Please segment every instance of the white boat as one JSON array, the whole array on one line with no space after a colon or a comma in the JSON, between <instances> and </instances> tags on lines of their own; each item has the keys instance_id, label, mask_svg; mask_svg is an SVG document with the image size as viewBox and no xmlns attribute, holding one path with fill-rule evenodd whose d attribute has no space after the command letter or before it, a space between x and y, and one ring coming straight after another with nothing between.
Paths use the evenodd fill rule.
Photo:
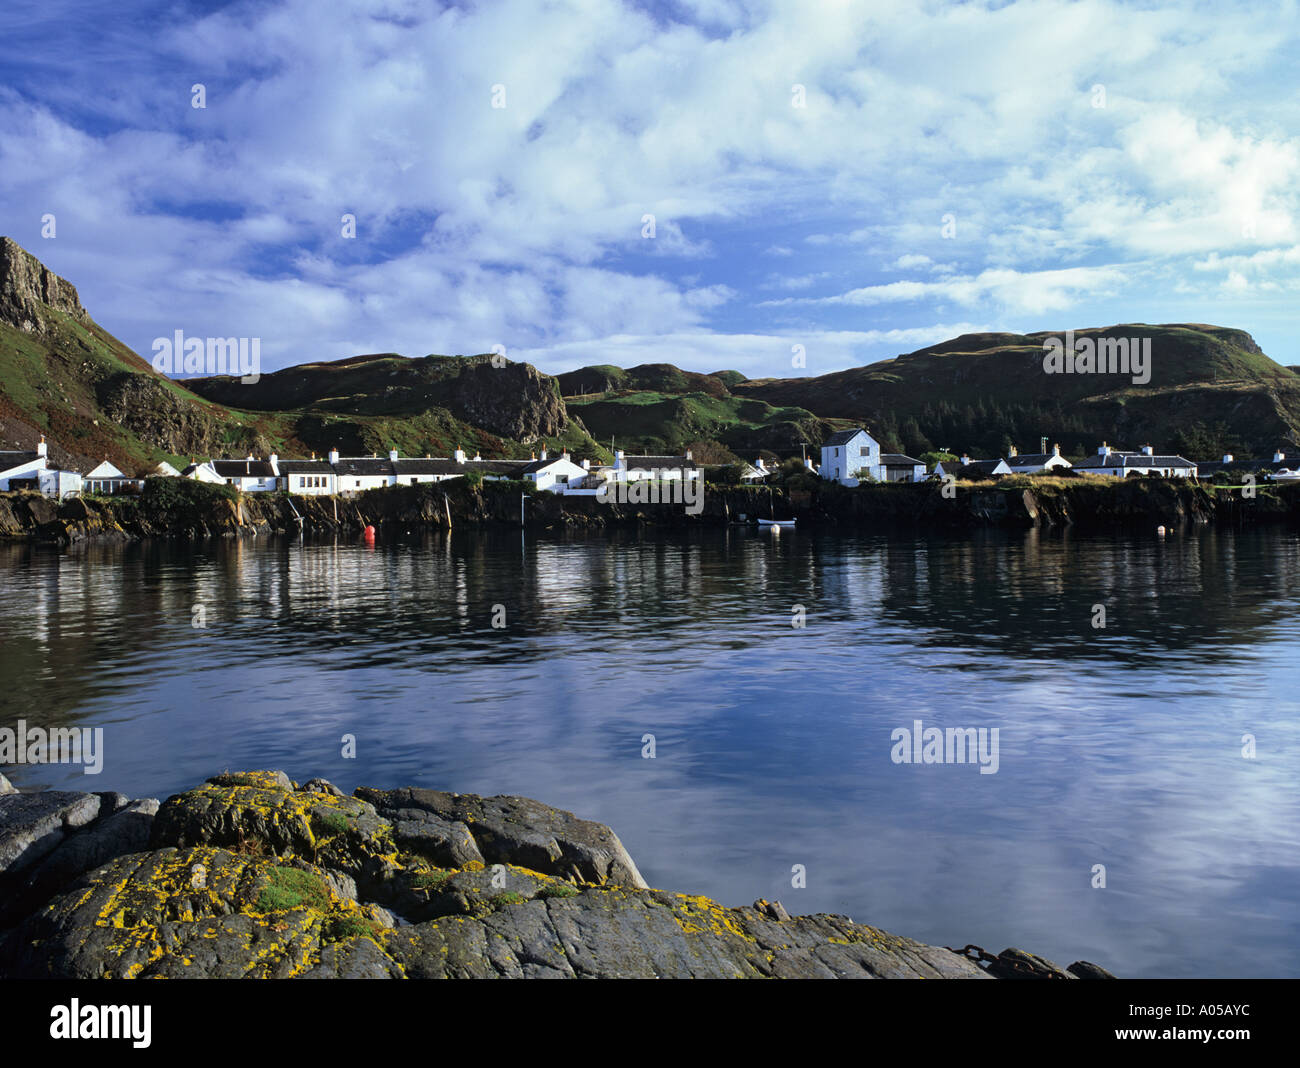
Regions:
<instances>
[{"instance_id":1,"label":"white boat","mask_svg":"<svg viewBox=\"0 0 1300 1068\"><path fill-rule=\"evenodd\" d=\"M796 524L796 519L781 520L759 519L757 521L760 527L776 529L777 530L784 528L794 528Z\"/></svg>"},{"instance_id":2,"label":"white boat","mask_svg":"<svg viewBox=\"0 0 1300 1068\"><path fill-rule=\"evenodd\" d=\"M1272 473L1269 477L1269 481L1300 481L1300 472L1286 468L1282 468Z\"/></svg>"}]
</instances>

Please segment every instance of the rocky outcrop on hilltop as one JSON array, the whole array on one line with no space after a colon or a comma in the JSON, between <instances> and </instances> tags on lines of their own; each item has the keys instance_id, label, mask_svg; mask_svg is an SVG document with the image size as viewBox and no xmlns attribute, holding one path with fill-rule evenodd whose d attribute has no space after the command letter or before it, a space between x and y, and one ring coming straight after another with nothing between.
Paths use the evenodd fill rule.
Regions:
<instances>
[{"instance_id":1,"label":"rocky outcrop on hilltop","mask_svg":"<svg viewBox=\"0 0 1300 1068\"><path fill-rule=\"evenodd\" d=\"M498 367L485 357L466 361L461 373L442 382L438 402L459 418L506 438L527 443L545 436L559 435L568 422L567 410L554 380L527 363L508 363Z\"/></svg>"},{"instance_id":2,"label":"rocky outcrop on hilltop","mask_svg":"<svg viewBox=\"0 0 1300 1068\"><path fill-rule=\"evenodd\" d=\"M129 802L119 795L66 792L0 794L0 930L0 977L113 978L578 978L1106 978L1110 973L1083 961L1063 970L1042 958L1013 949L980 964L965 953L915 942L836 915L790 916L778 902L728 909L707 898L650 889L612 829L529 799L452 794L425 789L360 789L350 798L322 779L296 784L280 771L223 774L166 801Z\"/></svg>"},{"instance_id":3,"label":"rocky outcrop on hilltop","mask_svg":"<svg viewBox=\"0 0 1300 1068\"><path fill-rule=\"evenodd\" d=\"M29 333L43 333L49 328L42 305L65 313L79 322L89 325L90 319L80 302L76 287L51 271L9 237L0 237L0 320Z\"/></svg>"}]
</instances>

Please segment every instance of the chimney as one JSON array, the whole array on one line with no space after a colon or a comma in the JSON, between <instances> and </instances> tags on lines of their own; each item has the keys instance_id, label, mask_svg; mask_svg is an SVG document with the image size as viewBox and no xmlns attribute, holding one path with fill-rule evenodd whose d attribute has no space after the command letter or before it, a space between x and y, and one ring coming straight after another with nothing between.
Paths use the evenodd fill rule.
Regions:
<instances>
[{"instance_id":1,"label":"chimney","mask_svg":"<svg viewBox=\"0 0 1300 1068\"><path fill-rule=\"evenodd\" d=\"M585 458L581 461L581 465L584 470L590 470L590 459Z\"/></svg>"},{"instance_id":2,"label":"chimney","mask_svg":"<svg viewBox=\"0 0 1300 1068\"><path fill-rule=\"evenodd\" d=\"M623 450L615 450L615 469L623 469L625 466L625 455Z\"/></svg>"},{"instance_id":3,"label":"chimney","mask_svg":"<svg viewBox=\"0 0 1300 1068\"><path fill-rule=\"evenodd\" d=\"M759 456L755 462L755 466L757 470L762 471L766 470L763 457Z\"/></svg>"},{"instance_id":4,"label":"chimney","mask_svg":"<svg viewBox=\"0 0 1300 1068\"><path fill-rule=\"evenodd\" d=\"M1061 449L1059 444L1053 444L1053 456L1061 456ZM1046 439L1043 439L1045 444Z\"/></svg>"},{"instance_id":5,"label":"chimney","mask_svg":"<svg viewBox=\"0 0 1300 1068\"><path fill-rule=\"evenodd\" d=\"M329 449L328 458L328 462L332 465L337 465L339 462L339 453L337 447Z\"/></svg>"},{"instance_id":6,"label":"chimney","mask_svg":"<svg viewBox=\"0 0 1300 1068\"><path fill-rule=\"evenodd\" d=\"M1149 456L1153 455L1153 450L1152 446L1148 444L1141 447L1141 453L1144 455Z\"/></svg>"},{"instance_id":7,"label":"chimney","mask_svg":"<svg viewBox=\"0 0 1300 1068\"><path fill-rule=\"evenodd\" d=\"M1008 458L1015 458L1018 454L1018 450L1016 446L1013 445L1009 447Z\"/></svg>"},{"instance_id":8,"label":"chimney","mask_svg":"<svg viewBox=\"0 0 1300 1068\"><path fill-rule=\"evenodd\" d=\"M548 451L544 445L541 450L540 456L540 460L545 461L548 459Z\"/></svg>"},{"instance_id":9,"label":"chimney","mask_svg":"<svg viewBox=\"0 0 1300 1068\"><path fill-rule=\"evenodd\" d=\"M567 450L563 450L561 454L561 458L563 461L570 462L571 460L570 454Z\"/></svg>"},{"instance_id":10,"label":"chimney","mask_svg":"<svg viewBox=\"0 0 1300 1068\"><path fill-rule=\"evenodd\" d=\"M967 465L971 462L968 454L964 453L960 456L960 461L963 466Z\"/></svg>"},{"instance_id":11,"label":"chimney","mask_svg":"<svg viewBox=\"0 0 1300 1068\"><path fill-rule=\"evenodd\" d=\"M474 462L482 462L481 452L476 451L476 454L474 458Z\"/></svg>"},{"instance_id":12,"label":"chimney","mask_svg":"<svg viewBox=\"0 0 1300 1068\"><path fill-rule=\"evenodd\" d=\"M44 436L42 435L36 449L37 457L47 457L47 445Z\"/></svg>"},{"instance_id":13,"label":"chimney","mask_svg":"<svg viewBox=\"0 0 1300 1068\"><path fill-rule=\"evenodd\" d=\"M684 455L685 460L690 461L692 460L692 453L690 449L686 449Z\"/></svg>"},{"instance_id":14,"label":"chimney","mask_svg":"<svg viewBox=\"0 0 1300 1068\"><path fill-rule=\"evenodd\" d=\"M1280 448L1274 452L1273 463L1281 463L1286 459L1286 455Z\"/></svg>"},{"instance_id":15,"label":"chimney","mask_svg":"<svg viewBox=\"0 0 1300 1068\"><path fill-rule=\"evenodd\" d=\"M278 454L271 451L268 460L272 470L272 474L277 477L279 476L278 465Z\"/></svg>"},{"instance_id":16,"label":"chimney","mask_svg":"<svg viewBox=\"0 0 1300 1068\"><path fill-rule=\"evenodd\" d=\"M1097 454L1104 457L1108 457L1111 453L1111 449L1105 441L1099 448Z\"/></svg>"},{"instance_id":17,"label":"chimney","mask_svg":"<svg viewBox=\"0 0 1300 1068\"><path fill-rule=\"evenodd\" d=\"M1225 453L1223 457L1223 463L1228 464L1233 463L1234 459L1233 454L1229 453Z\"/></svg>"},{"instance_id":18,"label":"chimney","mask_svg":"<svg viewBox=\"0 0 1300 1068\"><path fill-rule=\"evenodd\" d=\"M394 448L389 450L388 457L390 461L397 461L399 457L398 450Z\"/></svg>"},{"instance_id":19,"label":"chimney","mask_svg":"<svg viewBox=\"0 0 1300 1068\"><path fill-rule=\"evenodd\" d=\"M453 457L456 463L463 464L466 462L466 455L463 449L458 447L454 450Z\"/></svg>"}]
</instances>

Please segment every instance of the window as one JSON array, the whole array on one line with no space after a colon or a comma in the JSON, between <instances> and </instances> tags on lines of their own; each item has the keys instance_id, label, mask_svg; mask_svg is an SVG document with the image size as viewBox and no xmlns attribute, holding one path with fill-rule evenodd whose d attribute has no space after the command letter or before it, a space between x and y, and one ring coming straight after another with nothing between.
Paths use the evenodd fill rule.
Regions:
<instances>
[{"instance_id":1,"label":"window","mask_svg":"<svg viewBox=\"0 0 1300 1068\"><path fill-rule=\"evenodd\" d=\"M870 457L870 446L864 446L860 448L860 456L865 457Z\"/></svg>"}]
</instances>

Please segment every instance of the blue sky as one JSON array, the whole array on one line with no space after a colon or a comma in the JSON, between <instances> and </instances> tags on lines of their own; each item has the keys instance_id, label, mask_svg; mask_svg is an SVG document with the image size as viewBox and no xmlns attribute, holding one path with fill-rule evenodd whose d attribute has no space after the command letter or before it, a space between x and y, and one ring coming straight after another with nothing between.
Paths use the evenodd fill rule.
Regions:
<instances>
[{"instance_id":1,"label":"blue sky","mask_svg":"<svg viewBox=\"0 0 1300 1068\"><path fill-rule=\"evenodd\" d=\"M1300 53L1296 3L1138 5L1096 0L1003 3L524 2L438 4L393 1L216 3L51 0L10 5L0 49L0 228L76 284L95 319L146 356L156 336L258 336L266 369L366 352L475 353L498 347L551 373L589 363L669 362L701 371L735 368L750 376L816 374L884 359L969 330L1060 330L1125 322L1208 322L1246 329L1280 363L1300 363L1292 322L1300 281L1300 107L1291 58ZM344 213L356 215L356 238L342 236ZM193 85L205 86L206 108L192 107ZM804 346L806 367L792 367L792 345ZM45 215L55 216L55 237L41 237Z\"/></svg>"}]
</instances>

